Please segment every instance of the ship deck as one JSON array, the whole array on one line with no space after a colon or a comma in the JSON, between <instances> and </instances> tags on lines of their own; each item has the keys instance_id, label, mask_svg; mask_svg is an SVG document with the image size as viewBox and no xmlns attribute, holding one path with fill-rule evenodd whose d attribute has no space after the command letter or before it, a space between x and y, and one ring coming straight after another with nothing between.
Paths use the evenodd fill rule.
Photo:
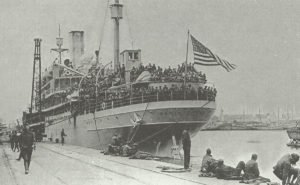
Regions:
<instances>
[{"instance_id":1,"label":"ship deck","mask_svg":"<svg viewBox=\"0 0 300 185\"><path fill-rule=\"evenodd\" d=\"M153 185L166 185L170 184L175 185L199 184L206 185L230 185L241 184L237 181L230 181L213 178L198 177L199 169L196 164L193 168L191 172L173 173L163 173L157 166L182 167L180 166L159 161L147 160L141 160L129 159L124 157L110 156L103 155L98 150L69 145L65 145L46 143L37 143L37 149L33 152L29 175L25 175L24 172L23 162L14 160L18 157L18 153L12 152L8 144L0 145L1 160L0 169L1 185L33 185L37 184L48 185L87 185L100 184L104 185L125 184L130 184L138 185L142 184Z\"/></svg>"}]
</instances>

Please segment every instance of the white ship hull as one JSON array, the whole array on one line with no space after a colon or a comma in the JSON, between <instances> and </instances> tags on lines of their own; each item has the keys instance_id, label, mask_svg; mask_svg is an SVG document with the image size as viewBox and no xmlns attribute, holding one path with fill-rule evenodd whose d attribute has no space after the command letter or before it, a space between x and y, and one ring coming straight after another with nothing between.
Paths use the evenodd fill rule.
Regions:
<instances>
[{"instance_id":1,"label":"white ship hull","mask_svg":"<svg viewBox=\"0 0 300 185\"><path fill-rule=\"evenodd\" d=\"M63 127L66 134L65 143L98 149L104 149L111 143L111 139L114 134L121 135L123 142L131 141L138 143L141 150L150 152L162 156L170 156L170 146L175 144L171 136L175 136L177 145L179 145L182 131L185 128L189 128L192 137L200 130L202 126L206 124L213 114L216 108L216 105L214 101L185 100L183 101L166 101L145 103L130 105L122 107L100 111L93 113L79 115L75 118L64 120L58 120L49 125L46 124L45 130L47 137L53 141L56 139L60 139L60 133ZM157 148L159 142L161 147ZM139 123L136 124L137 118Z\"/></svg>"}]
</instances>

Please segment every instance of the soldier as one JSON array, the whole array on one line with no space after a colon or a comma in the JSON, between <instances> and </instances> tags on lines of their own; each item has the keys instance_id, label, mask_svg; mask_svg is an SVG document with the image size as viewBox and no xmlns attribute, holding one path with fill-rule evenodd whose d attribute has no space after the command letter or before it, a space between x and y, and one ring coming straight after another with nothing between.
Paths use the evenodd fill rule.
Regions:
<instances>
[{"instance_id":1,"label":"soldier","mask_svg":"<svg viewBox=\"0 0 300 185\"><path fill-rule=\"evenodd\" d=\"M246 163L245 170L244 178L249 180L250 179L255 179L259 177L260 173L258 167L257 158L257 154L252 154L251 159L252 160L250 160Z\"/></svg>"},{"instance_id":2,"label":"soldier","mask_svg":"<svg viewBox=\"0 0 300 185\"><path fill-rule=\"evenodd\" d=\"M20 133L18 132L17 131L15 137L14 141L15 145L14 143L14 150L17 149L17 152L20 152Z\"/></svg>"},{"instance_id":3,"label":"soldier","mask_svg":"<svg viewBox=\"0 0 300 185\"><path fill-rule=\"evenodd\" d=\"M20 161L22 157L22 153L21 140L21 136L23 131L21 129L18 134L19 134L18 138L18 142L20 150L19 156L16 160Z\"/></svg>"},{"instance_id":4,"label":"soldier","mask_svg":"<svg viewBox=\"0 0 300 185\"><path fill-rule=\"evenodd\" d=\"M33 133L29 130L29 126L27 125L25 125L24 130L20 137L21 137L21 143L20 141L21 147L21 154L23 158L24 162L25 172L25 174L28 174L29 173L29 169L31 158L33 148L35 145L34 141L34 137Z\"/></svg>"},{"instance_id":5,"label":"soldier","mask_svg":"<svg viewBox=\"0 0 300 185\"><path fill-rule=\"evenodd\" d=\"M11 131L13 132L9 135L10 139L11 148L14 153L15 151L15 147L16 133L15 131Z\"/></svg>"},{"instance_id":6,"label":"soldier","mask_svg":"<svg viewBox=\"0 0 300 185\"><path fill-rule=\"evenodd\" d=\"M234 168L230 166L225 165L223 160L221 159L219 160L218 161L218 165L216 169L215 170L215 174L218 179L236 179L240 180L242 178L241 176L241 172L245 170L245 163L242 161L240 161L236 167L237 168Z\"/></svg>"},{"instance_id":7,"label":"soldier","mask_svg":"<svg viewBox=\"0 0 300 185\"><path fill-rule=\"evenodd\" d=\"M187 130L188 129L184 129L182 135L182 142L184 153L184 168L187 169L189 168L190 162L190 157L191 141L190 136Z\"/></svg>"},{"instance_id":8,"label":"soldier","mask_svg":"<svg viewBox=\"0 0 300 185\"><path fill-rule=\"evenodd\" d=\"M201 170L199 171L204 172L209 172L209 166L214 160L211 154L211 149L208 148L206 151L206 154L203 158L201 166Z\"/></svg>"},{"instance_id":9,"label":"soldier","mask_svg":"<svg viewBox=\"0 0 300 185\"><path fill-rule=\"evenodd\" d=\"M62 146L64 143L64 136L67 136L64 131L64 129L62 129L61 134L61 140Z\"/></svg>"},{"instance_id":10,"label":"soldier","mask_svg":"<svg viewBox=\"0 0 300 185\"><path fill-rule=\"evenodd\" d=\"M294 154L288 154L283 156L277 163L273 168L274 169L273 173L282 181L282 185L287 185L285 184L293 183L296 179L297 178L300 170L291 166L294 165L299 161L299 156L300 155L292 153Z\"/></svg>"}]
</instances>

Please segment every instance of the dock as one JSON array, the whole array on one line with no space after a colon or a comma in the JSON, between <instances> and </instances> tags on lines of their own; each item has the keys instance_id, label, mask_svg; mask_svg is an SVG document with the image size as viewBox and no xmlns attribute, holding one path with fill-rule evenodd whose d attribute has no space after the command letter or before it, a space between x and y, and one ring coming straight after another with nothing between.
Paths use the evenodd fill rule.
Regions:
<instances>
[{"instance_id":1,"label":"dock","mask_svg":"<svg viewBox=\"0 0 300 185\"><path fill-rule=\"evenodd\" d=\"M237 181L220 180L215 178L198 177L199 172L199 168L192 168L192 172L172 173L161 172L161 169L157 168L159 166L182 167L178 165L152 160L129 159L126 157L104 155L97 150L93 149L70 145L64 145L49 143L37 143L36 150L33 151L29 174L25 175L24 171L23 160L19 161L16 160L19 154L18 152L13 152L10 148L9 144L0 145L1 156L0 165L0 173L1 185L94 185L98 184L105 185L120 185L124 184L131 185L204 185L230 185L241 184Z\"/></svg>"}]
</instances>

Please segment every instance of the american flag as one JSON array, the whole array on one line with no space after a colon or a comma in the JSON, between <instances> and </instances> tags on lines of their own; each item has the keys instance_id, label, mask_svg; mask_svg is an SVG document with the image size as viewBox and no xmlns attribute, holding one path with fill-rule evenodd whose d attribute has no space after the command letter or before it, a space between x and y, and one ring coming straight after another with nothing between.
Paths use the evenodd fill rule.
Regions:
<instances>
[{"instance_id":1,"label":"american flag","mask_svg":"<svg viewBox=\"0 0 300 185\"><path fill-rule=\"evenodd\" d=\"M206 47L191 35L192 45L193 45L194 59L194 63L199 65L210 66L216 66L220 65L225 68L228 72L236 68L236 65L232 64L225 60L220 58L215 54L213 53Z\"/></svg>"}]
</instances>

